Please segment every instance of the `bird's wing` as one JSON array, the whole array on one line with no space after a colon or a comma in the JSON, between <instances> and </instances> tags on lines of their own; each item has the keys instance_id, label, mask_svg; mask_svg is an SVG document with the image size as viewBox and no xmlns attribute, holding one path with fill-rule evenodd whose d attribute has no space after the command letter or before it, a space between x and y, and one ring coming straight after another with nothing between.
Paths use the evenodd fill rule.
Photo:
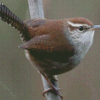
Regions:
<instances>
[{"instance_id":1,"label":"bird's wing","mask_svg":"<svg viewBox=\"0 0 100 100\"><path fill-rule=\"evenodd\" d=\"M42 51L52 52L53 50L53 45L54 45L53 41L50 41L49 35L40 35L42 36L37 36L26 42L20 45L19 44L19 48L31 50Z\"/></svg>"},{"instance_id":2,"label":"bird's wing","mask_svg":"<svg viewBox=\"0 0 100 100\"><path fill-rule=\"evenodd\" d=\"M32 38L28 41L27 41L19 46L20 48L34 50L39 50L48 52L59 51L61 52L66 51L71 51L72 49L72 48L69 43L63 30L64 26L63 28L63 22L59 20L60 21L48 20L43 19L39 19L37 20L29 20L24 23L26 23L31 27L33 28L33 37L31 34Z\"/></svg>"}]
</instances>

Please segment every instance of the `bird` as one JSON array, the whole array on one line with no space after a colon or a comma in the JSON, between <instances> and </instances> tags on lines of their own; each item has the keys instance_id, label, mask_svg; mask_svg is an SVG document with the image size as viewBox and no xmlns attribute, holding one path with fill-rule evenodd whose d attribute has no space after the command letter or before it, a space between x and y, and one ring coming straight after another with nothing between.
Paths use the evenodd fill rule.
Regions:
<instances>
[{"instance_id":1,"label":"bird","mask_svg":"<svg viewBox=\"0 0 100 100\"><path fill-rule=\"evenodd\" d=\"M89 49L92 46L94 34L96 29L100 28L100 25L93 25L93 23L89 20L87 18L81 17L69 18L57 20L47 19L40 19L38 18L34 19L30 19L23 21L13 13L2 3L0 5L0 16L1 20L2 20L10 25L19 31L23 43L18 47L24 49L26 57L30 62L36 69L40 74L42 74L47 81L50 85L52 89L53 89L60 95L59 91L57 90L56 89L50 81L49 82L48 76L52 76L57 75L70 71L78 66L82 60L83 60ZM44 91L47 92L48 90Z\"/></svg>"}]
</instances>

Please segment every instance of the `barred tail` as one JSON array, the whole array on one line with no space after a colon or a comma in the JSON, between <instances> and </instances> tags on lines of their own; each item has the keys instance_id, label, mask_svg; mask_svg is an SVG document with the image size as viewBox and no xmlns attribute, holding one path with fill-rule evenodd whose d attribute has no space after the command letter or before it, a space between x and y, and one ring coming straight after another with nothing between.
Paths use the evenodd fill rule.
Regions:
<instances>
[{"instance_id":1,"label":"barred tail","mask_svg":"<svg viewBox=\"0 0 100 100\"><path fill-rule=\"evenodd\" d=\"M25 40L29 40L30 39L29 36L29 27L19 18L9 10L6 6L1 3L0 4L0 16L3 21L6 22L19 31L20 31L21 35L21 37L23 38L23 42Z\"/></svg>"}]
</instances>

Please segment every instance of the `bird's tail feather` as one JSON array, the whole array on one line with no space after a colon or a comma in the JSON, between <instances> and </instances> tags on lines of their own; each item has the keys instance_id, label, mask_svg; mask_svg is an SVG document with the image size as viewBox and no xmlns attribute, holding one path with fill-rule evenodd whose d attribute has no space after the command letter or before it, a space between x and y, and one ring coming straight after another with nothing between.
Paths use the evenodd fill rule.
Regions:
<instances>
[{"instance_id":1,"label":"bird's tail feather","mask_svg":"<svg viewBox=\"0 0 100 100\"><path fill-rule=\"evenodd\" d=\"M8 23L10 25L19 31L20 31L21 35L21 36L23 39L24 40L29 40L28 32L29 28L21 19L14 14L4 5L2 4L4 3L0 3L0 16L2 21L3 19L3 21Z\"/></svg>"}]
</instances>

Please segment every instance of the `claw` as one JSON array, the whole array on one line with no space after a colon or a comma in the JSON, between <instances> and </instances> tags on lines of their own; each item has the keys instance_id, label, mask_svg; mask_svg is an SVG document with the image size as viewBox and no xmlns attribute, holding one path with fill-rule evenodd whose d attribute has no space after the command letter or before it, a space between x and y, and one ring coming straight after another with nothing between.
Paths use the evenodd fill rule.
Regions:
<instances>
[{"instance_id":1,"label":"claw","mask_svg":"<svg viewBox=\"0 0 100 100\"><path fill-rule=\"evenodd\" d=\"M60 87L58 90L55 88L49 88L43 92L43 96L45 97L45 94L50 91L53 91L57 93L55 94L58 94L60 96L61 100L63 100L63 97L59 91L60 89L61 91Z\"/></svg>"},{"instance_id":2,"label":"claw","mask_svg":"<svg viewBox=\"0 0 100 100\"><path fill-rule=\"evenodd\" d=\"M63 100L63 96L62 96L60 91L59 93L59 89L54 86L51 82L46 75L47 74L41 73L44 77L48 83L51 87L52 88L49 88L43 92L43 97L45 94L46 93L49 91L52 91L59 95L61 99L62 100ZM57 81L57 78L56 77L52 77L53 80Z\"/></svg>"},{"instance_id":3,"label":"claw","mask_svg":"<svg viewBox=\"0 0 100 100\"><path fill-rule=\"evenodd\" d=\"M50 88L46 90L45 90L42 95L45 97L45 95L48 91L52 91L54 89Z\"/></svg>"}]
</instances>

